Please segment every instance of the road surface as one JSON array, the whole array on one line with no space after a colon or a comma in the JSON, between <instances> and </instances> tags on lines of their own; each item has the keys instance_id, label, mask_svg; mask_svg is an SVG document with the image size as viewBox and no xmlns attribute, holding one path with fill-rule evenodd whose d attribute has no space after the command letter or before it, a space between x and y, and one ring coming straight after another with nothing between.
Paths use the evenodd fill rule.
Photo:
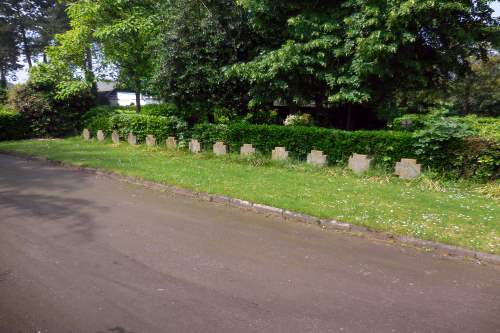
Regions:
<instances>
[{"instance_id":1,"label":"road surface","mask_svg":"<svg viewBox=\"0 0 500 333\"><path fill-rule=\"evenodd\" d=\"M286 223L251 212L148 189L88 173L69 170L43 162L0 155L0 332L82 333L213 332L400 332L500 332L500 266L477 264L470 261L445 259L429 253L294 223Z\"/></svg>"}]
</instances>

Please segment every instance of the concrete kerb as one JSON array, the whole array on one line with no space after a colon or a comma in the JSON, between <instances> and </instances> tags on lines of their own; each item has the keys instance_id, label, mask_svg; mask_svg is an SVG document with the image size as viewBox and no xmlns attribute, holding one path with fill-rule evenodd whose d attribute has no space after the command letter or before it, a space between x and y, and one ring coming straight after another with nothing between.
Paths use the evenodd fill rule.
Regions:
<instances>
[{"instance_id":1,"label":"concrete kerb","mask_svg":"<svg viewBox=\"0 0 500 333\"><path fill-rule=\"evenodd\" d=\"M291 221L317 225L325 229L340 232L355 233L363 235L376 239L390 239L400 244L412 246L418 248L431 250L451 257L462 258L472 258L484 262L500 265L500 255L496 255L462 248L446 244L423 240L418 239L407 236L396 236L386 233L369 230L368 228L338 221L322 219L305 214L289 211L274 207L225 196L210 194L144 180L134 177L122 175L118 173L89 167L85 167L75 166L64 162L51 160L47 158L20 153L0 150L0 153L24 158L28 160L43 161L54 165L61 166L69 170L82 172L107 177L116 180L157 190L199 199L216 203L224 204L240 208L249 209L258 213L280 217L284 221L290 220Z\"/></svg>"}]
</instances>

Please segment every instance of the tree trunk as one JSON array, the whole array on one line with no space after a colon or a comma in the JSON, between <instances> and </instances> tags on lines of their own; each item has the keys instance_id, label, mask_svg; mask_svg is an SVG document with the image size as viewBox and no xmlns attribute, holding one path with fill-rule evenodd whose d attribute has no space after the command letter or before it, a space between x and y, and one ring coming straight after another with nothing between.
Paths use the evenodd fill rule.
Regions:
<instances>
[{"instance_id":1,"label":"tree trunk","mask_svg":"<svg viewBox=\"0 0 500 333\"><path fill-rule=\"evenodd\" d=\"M461 115L464 116L470 113L470 103L471 87L472 83L470 78L468 76L465 81L464 93L464 97L463 108L461 108L462 110Z\"/></svg>"},{"instance_id":2,"label":"tree trunk","mask_svg":"<svg viewBox=\"0 0 500 333\"><path fill-rule=\"evenodd\" d=\"M43 63L46 64L48 63L47 55L45 51L44 51L42 55L43 57Z\"/></svg>"},{"instance_id":3,"label":"tree trunk","mask_svg":"<svg viewBox=\"0 0 500 333\"><path fill-rule=\"evenodd\" d=\"M32 61L31 57L32 57L31 51L27 36L26 37L26 32L24 28L25 27L21 27L21 33L24 49L24 54L29 67L30 69L32 66Z\"/></svg>"},{"instance_id":4,"label":"tree trunk","mask_svg":"<svg viewBox=\"0 0 500 333\"><path fill-rule=\"evenodd\" d=\"M0 88L2 89L6 89L7 87L7 80L5 71L1 71L0 76Z\"/></svg>"},{"instance_id":5,"label":"tree trunk","mask_svg":"<svg viewBox=\"0 0 500 333\"><path fill-rule=\"evenodd\" d=\"M136 97L136 112L138 115L141 111L141 95L140 91L136 91L135 93Z\"/></svg>"}]
</instances>

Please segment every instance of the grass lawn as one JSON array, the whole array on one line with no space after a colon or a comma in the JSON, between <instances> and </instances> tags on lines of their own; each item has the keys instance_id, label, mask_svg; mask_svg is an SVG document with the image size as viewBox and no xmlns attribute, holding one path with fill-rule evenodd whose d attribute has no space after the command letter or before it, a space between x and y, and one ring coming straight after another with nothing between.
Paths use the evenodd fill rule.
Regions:
<instances>
[{"instance_id":1,"label":"grass lawn","mask_svg":"<svg viewBox=\"0 0 500 333\"><path fill-rule=\"evenodd\" d=\"M500 255L500 198L486 196L478 191L480 185L464 182L441 182L424 176L412 181L402 181L393 176L377 171L361 176L357 176L342 168L317 168L294 162L279 163L260 158L242 159L237 156L215 157L211 154L192 155L184 151L168 151L164 147L152 148L141 146L134 147L126 144L115 147L110 143L86 142L79 138L58 140L30 140L10 142L0 142L0 151L18 152L41 156L81 166L95 167L194 190L224 195L304 213L324 218L330 218L382 231L450 244ZM498 183L488 185L498 187Z\"/></svg>"}]
</instances>

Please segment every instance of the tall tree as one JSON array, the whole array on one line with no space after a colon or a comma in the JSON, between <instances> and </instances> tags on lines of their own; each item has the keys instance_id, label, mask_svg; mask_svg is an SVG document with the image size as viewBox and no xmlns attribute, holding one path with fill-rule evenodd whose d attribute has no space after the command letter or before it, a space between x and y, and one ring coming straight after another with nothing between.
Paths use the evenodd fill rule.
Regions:
<instances>
[{"instance_id":1,"label":"tall tree","mask_svg":"<svg viewBox=\"0 0 500 333\"><path fill-rule=\"evenodd\" d=\"M362 0L332 1L238 0L239 4L252 13L254 26L269 42L261 54L250 61L234 66L230 73L252 82L252 102L258 104L280 97L289 101L289 105L301 100L345 106L365 105L375 110L380 106L385 110L395 93L407 90L427 89L440 87L444 80L456 75L463 75L470 66L468 60L470 56L485 57L490 43L498 32L498 20L494 19L488 0L445 0L441 1L427 0L366 1Z\"/></svg>"},{"instance_id":2,"label":"tall tree","mask_svg":"<svg viewBox=\"0 0 500 333\"><path fill-rule=\"evenodd\" d=\"M17 47L17 42L16 38L15 27L11 24L4 18L0 18L0 89L6 89L7 85L7 78L18 69L22 67L18 62L19 55L19 51Z\"/></svg>"},{"instance_id":3,"label":"tall tree","mask_svg":"<svg viewBox=\"0 0 500 333\"><path fill-rule=\"evenodd\" d=\"M160 29L156 50L154 78L152 86L154 92L166 100L173 101L184 109L193 111L191 117L201 116L217 104L235 110L245 110L248 103L248 84L237 78L228 78L223 75L223 68L236 62L249 60L254 55L257 42L249 24L249 14L242 8L237 6L233 0L166 0L163 4L159 19Z\"/></svg>"}]
</instances>

